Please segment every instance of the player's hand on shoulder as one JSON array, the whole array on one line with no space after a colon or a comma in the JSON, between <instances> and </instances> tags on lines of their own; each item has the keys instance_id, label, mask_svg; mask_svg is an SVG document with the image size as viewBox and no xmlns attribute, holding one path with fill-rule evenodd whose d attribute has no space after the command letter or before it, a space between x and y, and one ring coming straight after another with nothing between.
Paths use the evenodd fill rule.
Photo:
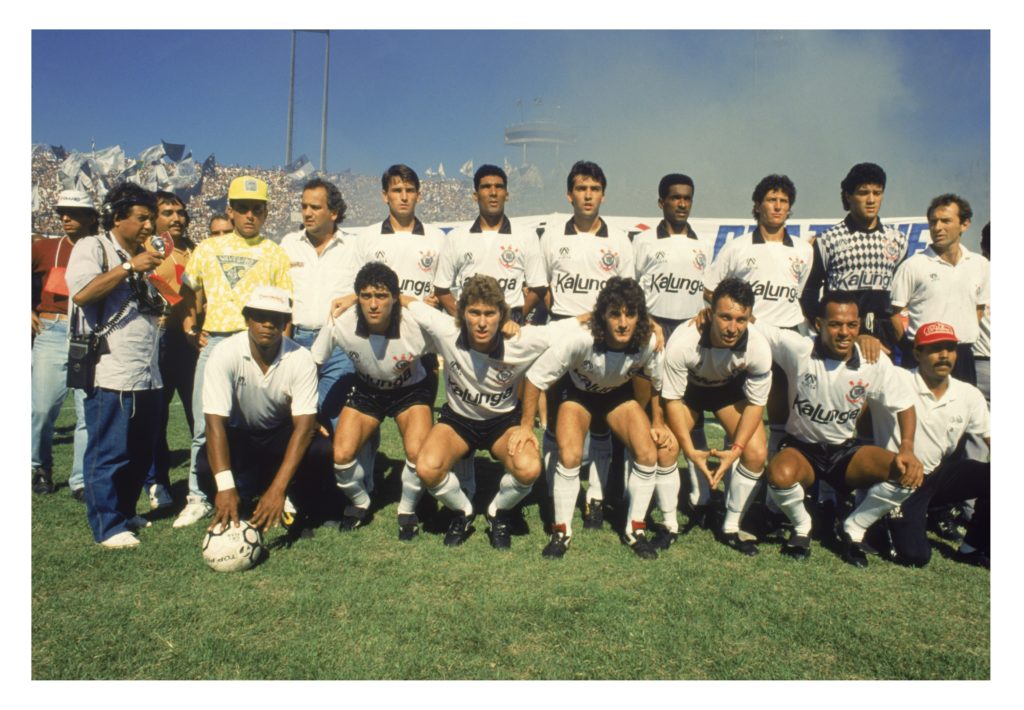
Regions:
<instances>
[{"instance_id":1,"label":"player's hand on shoulder","mask_svg":"<svg viewBox=\"0 0 1024 710\"><path fill-rule=\"evenodd\" d=\"M703 333L706 327L710 324L712 316L711 308L707 307L697 313L691 320L689 324L692 327L696 327L699 332Z\"/></svg>"},{"instance_id":2,"label":"player's hand on shoulder","mask_svg":"<svg viewBox=\"0 0 1024 710\"><path fill-rule=\"evenodd\" d=\"M655 345L654 352L662 352L665 345L665 338L663 328L652 318L649 319L652 332L655 336Z\"/></svg>"},{"instance_id":3,"label":"player's hand on shoulder","mask_svg":"<svg viewBox=\"0 0 1024 710\"><path fill-rule=\"evenodd\" d=\"M857 336L856 342L865 360L869 363L874 363L878 361L882 352L889 353L883 346L879 339L869 334L861 334Z\"/></svg>"},{"instance_id":4,"label":"player's hand on shoulder","mask_svg":"<svg viewBox=\"0 0 1024 710\"><path fill-rule=\"evenodd\" d=\"M422 299L424 303L432 308L439 308L441 305L440 301L436 295L432 293L432 294L426 296Z\"/></svg>"},{"instance_id":5,"label":"player's hand on shoulder","mask_svg":"<svg viewBox=\"0 0 1024 710\"><path fill-rule=\"evenodd\" d=\"M513 338L519 335L521 329L519 325L512 320L508 320L502 327L501 332L507 338Z\"/></svg>"}]
</instances>

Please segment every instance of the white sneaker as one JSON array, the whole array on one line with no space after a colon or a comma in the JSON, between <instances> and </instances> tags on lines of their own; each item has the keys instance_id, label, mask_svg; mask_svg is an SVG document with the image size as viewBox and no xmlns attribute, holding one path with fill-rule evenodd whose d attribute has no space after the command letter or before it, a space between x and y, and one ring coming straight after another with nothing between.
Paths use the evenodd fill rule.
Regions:
<instances>
[{"instance_id":1,"label":"white sneaker","mask_svg":"<svg viewBox=\"0 0 1024 710\"><path fill-rule=\"evenodd\" d=\"M151 510L157 510L171 506L173 501L166 487L160 484L154 484L148 488L149 503Z\"/></svg>"},{"instance_id":2,"label":"white sneaker","mask_svg":"<svg viewBox=\"0 0 1024 710\"><path fill-rule=\"evenodd\" d=\"M122 531L98 543L102 546L109 549L118 549L135 547L139 545L140 541L133 532L127 531Z\"/></svg>"},{"instance_id":3,"label":"white sneaker","mask_svg":"<svg viewBox=\"0 0 1024 710\"><path fill-rule=\"evenodd\" d=\"M151 521L141 516L134 516L126 521L126 526L128 530L133 532L145 528L151 527L152 523Z\"/></svg>"},{"instance_id":4,"label":"white sneaker","mask_svg":"<svg viewBox=\"0 0 1024 710\"><path fill-rule=\"evenodd\" d=\"M213 506L206 500L197 496L188 495L187 499L187 503L172 525L173 528L180 528L192 525L211 514L213 510Z\"/></svg>"}]
</instances>

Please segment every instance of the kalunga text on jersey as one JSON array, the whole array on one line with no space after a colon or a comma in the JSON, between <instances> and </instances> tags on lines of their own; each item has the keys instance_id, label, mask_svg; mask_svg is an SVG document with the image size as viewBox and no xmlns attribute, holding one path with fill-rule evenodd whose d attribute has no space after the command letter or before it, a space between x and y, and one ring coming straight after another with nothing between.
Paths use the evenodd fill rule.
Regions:
<instances>
[{"instance_id":1,"label":"kalunga text on jersey","mask_svg":"<svg viewBox=\"0 0 1024 710\"><path fill-rule=\"evenodd\" d=\"M794 302L799 298L799 293L796 287L792 286L779 285L773 284L770 280L763 283L759 281L755 281L750 284L752 288L755 298L770 301L783 301Z\"/></svg>"},{"instance_id":2,"label":"kalunga text on jersey","mask_svg":"<svg viewBox=\"0 0 1024 710\"><path fill-rule=\"evenodd\" d=\"M485 403L491 407L497 408L504 401L513 396L515 387L509 387L499 393L489 394L477 391L473 392L463 388L449 377L448 382L451 394L465 402L472 405L480 405Z\"/></svg>"},{"instance_id":3,"label":"kalunga text on jersey","mask_svg":"<svg viewBox=\"0 0 1024 710\"><path fill-rule=\"evenodd\" d=\"M802 399L797 395L793 404L793 409L800 415L808 418L812 421L816 423L826 424L834 421L839 424L845 424L856 419L862 409L859 407L846 411L832 409L827 411L819 404L813 406L809 399Z\"/></svg>"},{"instance_id":4,"label":"kalunga text on jersey","mask_svg":"<svg viewBox=\"0 0 1024 710\"><path fill-rule=\"evenodd\" d=\"M693 279L686 277L676 277L671 274L661 274L650 277L646 286L646 290L651 293L687 293L691 295L695 295L703 290L703 282L699 279Z\"/></svg>"},{"instance_id":5,"label":"kalunga text on jersey","mask_svg":"<svg viewBox=\"0 0 1024 710\"><path fill-rule=\"evenodd\" d=\"M423 281L405 278L400 282L400 292L404 294L419 296L424 294L432 290L432 281Z\"/></svg>"},{"instance_id":6,"label":"kalunga text on jersey","mask_svg":"<svg viewBox=\"0 0 1024 710\"><path fill-rule=\"evenodd\" d=\"M595 293L603 289L607 283L607 279L603 280L594 278L585 278L578 274L561 273L556 279L555 286L555 290L563 292L570 292L578 294L588 294Z\"/></svg>"}]
</instances>

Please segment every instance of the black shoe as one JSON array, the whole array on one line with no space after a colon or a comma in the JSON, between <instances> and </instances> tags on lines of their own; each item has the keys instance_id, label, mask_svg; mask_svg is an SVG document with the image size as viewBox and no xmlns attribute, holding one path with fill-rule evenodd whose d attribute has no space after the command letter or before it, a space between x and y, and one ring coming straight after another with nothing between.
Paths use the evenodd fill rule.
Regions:
<instances>
[{"instance_id":1,"label":"black shoe","mask_svg":"<svg viewBox=\"0 0 1024 710\"><path fill-rule=\"evenodd\" d=\"M350 505L344 509L343 517L339 527L339 532L349 532L365 525L368 521L369 517L368 509Z\"/></svg>"},{"instance_id":2,"label":"black shoe","mask_svg":"<svg viewBox=\"0 0 1024 710\"><path fill-rule=\"evenodd\" d=\"M842 537L843 541L842 557L845 562L857 568L866 568L868 565L867 555L865 550L860 543L854 542L845 532Z\"/></svg>"},{"instance_id":3,"label":"black shoe","mask_svg":"<svg viewBox=\"0 0 1024 710\"><path fill-rule=\"evenodd\" d=\"M975 549L968 553L957 550L953 558L960 562L973 566L982 567L986 569L990 569L990 556L986 553L978 549Z\"/></svg>"},{"instance_id":4,"label":"black shoe","mask_svg":"<svg viewBox=\"0 0 1024 710\"><path fill-rule=\"evenodd\" d=\"M929 516L929 523L928 527L934 531L941 539L954 543L958 543L962 541L964 536L960 529L960 520L954 507L940 513Z\"/></svg>"},{"instance_id":5,"label":"black shoe","mask_svg":"<svg viewBox=\"0 0 1024 710\"><path fill-rule=\"evenodd\" d=\"M587 502L585 505L583 516L584 528L592 530L600 530L603 526L604 519L603 500L595 499Z\"/></svg>"},{"instance_id":6,"label":"black shoe","mask_svg":"<svg viewBox=\"0 0 1024 710\"><path fill-rule=\"evenodd\" d=\"M689 520L689 524L700 528L706 530L710 528L710 522L712 515L710 510L710 506L706 505L688 506L685 512Z\"/></svg>"},{"instance_id":7,"label":"black shoe","mask_svg":"<svg viewBox=\"0 0 1024 710\"><path fill-rule=\"evenodd\" d=\"M565 533L565 526L561 524L552 525L553 531L549 541L541 553L544 558L559 559L565 555L571 539Z\"/></svg>"},{"instance_id":8,"label":"black shoe","mask_svg":"<svg viewBox=\"0 0 1024 710\"><path fill-rule=\"evenodd\" d=\"M645 529L643 523L638 523L634 521L630 523L633 532L632 540L628 540L630 547L636 555L643 559L647 559L652 560L657 558L657 551L652 544L647 538Z\"/></svg>"},{"instance_id":9,"label":"black shoe","mask_svg":"<svg viewBox=\"0 0 1024 710\"><path fill-rule=\"evenodd\" d=\"M507 511L499 510L494 517L487 516L487 520L489 527L489 535L490 543L493 548L499 550L511 548L511 527Z\"/></svg>"},{"instance_id":10,"label":"black shoe","mask_svg":"<svg viewBox=\"0 0 1024 710\"><path fill-rule=\"evenodd\" d=\"M74 500L81 503L85 503L85 499L84 486L83 488L79 488L72 491L71 495Z\"/></svg>"},{"instance_id":11,"label":"black shoe","mask_svg":"<svg viewBox=\"0 0 1024 710\"><path fill-rule=\"evenodd\" d=\"M52 479L52 473L48 470L40 467L32 468L32 491L37 494L52 494L55 490L55 486Z\"/></svg>"},{"instance_id":12,"label":"black shoe","mask_svg":"<svg viewBox=\"0 0 1024 710\"><path fill-rule=\"evenodd\" d=\"M722 543L743 555L750 557L755 556L759 554L759 549L755 542L751 540L745 540L741 538L738 532L723 533L720 538Z\"/></svg>"},{"instance_id":13,"label":"black shoe","mask_svg":"<svg viewBox=\"0 0 1024 710\"><path fill-rule=\"evenodd\" d=\"M443 542L445 546L454 547L462 545L468 537L472 530L470 523L472 518L461 511L454 514Z\"/></svg>"},{"instance_id":14,"label":"black shoe","mask_svg":"<svg viewBox=\"0 0 1024 710\"><path fill-rule=\"evenodd\" d=\"M678 539L678 533L670 531L663 526L658 526L650 543L654 549L662 551L667 550Z\"/></svg>"},{"instance_id":15,"label":"black shoe","mask_svg":"<svg viewBox=\"0 0 1024 710\"><path fill-rule=\"evenodd\" d=\"M400 541L407 542L413 540L419 533L419 522L418 517L414 514L399 514L398 519L399 529L398 538Z\"/></svg>"},{"instance_id":16,"label":"black shoe","mask_svg":"<svg viewBox=\"0 0 1024 710\"><path fill-rule=\"evenodd\" d=\"M810 544L810 537L807 535L802 535L794 533L781 549L782 554L797 560L804 560L809 559L811 553Z\"/></svg>"}]
</instances>

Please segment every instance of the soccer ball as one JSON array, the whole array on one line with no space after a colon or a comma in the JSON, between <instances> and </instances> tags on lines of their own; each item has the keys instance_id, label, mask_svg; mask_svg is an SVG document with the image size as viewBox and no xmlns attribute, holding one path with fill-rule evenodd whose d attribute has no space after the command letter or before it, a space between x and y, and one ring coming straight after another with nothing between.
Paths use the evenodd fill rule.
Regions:
<instances>
[{"instance_id":1,"label":"soccer ball","mask_svg":"<svg viewBox=\"0 0 1024 710\"><path fill-rule=\"evenodd\" d=\"M230 523L223 527L218 526L206 533L202 543L203 559L211 569L221 572L244 571L261 562L267 553L259 530L243 520L237 528Z\"/></svg>"}]
</instances>

